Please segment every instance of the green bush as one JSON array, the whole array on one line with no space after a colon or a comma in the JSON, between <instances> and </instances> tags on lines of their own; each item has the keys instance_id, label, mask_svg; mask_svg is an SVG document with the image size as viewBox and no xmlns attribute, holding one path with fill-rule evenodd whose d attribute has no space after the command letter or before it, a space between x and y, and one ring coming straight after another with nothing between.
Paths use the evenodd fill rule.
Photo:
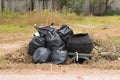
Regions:
<instances>
[{"instance_id":1,"label":"green bush","mask_svg":"<svg viewBox=\"0 0 120 80\"><path fill-rule=\"evenodd\" d=\"M120 10L118 9L114 10L112 10L107 14L106 15L114 16L115 15L120 15Z\"/></svg>"}]
</instances>

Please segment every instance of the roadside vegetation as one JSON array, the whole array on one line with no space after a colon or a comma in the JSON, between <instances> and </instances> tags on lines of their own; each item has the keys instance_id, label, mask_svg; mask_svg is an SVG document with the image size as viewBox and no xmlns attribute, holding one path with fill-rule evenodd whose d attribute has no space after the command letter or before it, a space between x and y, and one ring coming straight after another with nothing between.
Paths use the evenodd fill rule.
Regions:
<instances>
[{"instance_id":1,"label":"roadside vegetation","mask_svg":"<svg viewBox=\"0 0 120 80\"><path fill-rule=\"evenodd\" d=\"M79 15L77 15L73 12L68 12L64 11L61 13L57 11L53 12L48 10L46 10L39 12L34 11L30 12L22 13L14 12L7 10L6 10L2 13L0 13L0 25L15 25L23 27L26 26L31 26L36 23L36 24L41 25L47 25L51 23L52 22L53 22L57 25L60 25L64 23L69 24L78 24L98 26L111 25L116 26L114 27L119 26L120 18L120 16L119 15L109 16L92 16L94 15L85 16L81 14Z\"/></svg>"}]
</instances>

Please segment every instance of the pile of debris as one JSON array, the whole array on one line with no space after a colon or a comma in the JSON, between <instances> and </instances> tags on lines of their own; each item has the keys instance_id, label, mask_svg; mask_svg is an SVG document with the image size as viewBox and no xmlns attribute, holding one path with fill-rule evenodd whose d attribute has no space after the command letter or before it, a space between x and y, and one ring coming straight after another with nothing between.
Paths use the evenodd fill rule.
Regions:
<instances>
[{"instance_id":1,"label":"pile of debris","mask_svg":"<svg viewBox=\"0 0 120 80\"><path fill-rule=\"evenodd\" d=\"M28 44L26 43L19 49L14 51L14 52L7 54L4 56L5 60L8 60L12 62L13 63L32 63L32 56L28 55L27 50L28 52Z\"/></svg>"},{"instance_id":2,"label":"pile of debris","mask_svg":"<svg viewBox=\"0 0 120 80\"><path fill-rule=\"evenodd\" d=\"M68 56L70 57L72 56L69 56L68 52L72 52L74 55L76 51L78 53L83 53L87 54L91 53L92 50L94 46L93 47L93 42L92 40L87 33L78 34L74 34L73 30L68 27L70 26L66 25L62 25L59 30L58 28L57 31L53 26L53 24L49 25L51 26L40 27L36 25L34 26L35 28L38 32L39 33L35 33L33 38L29 44L28 53L29 54L32 56L32 61L35 63L45 63L50 61L55 64L65 64L65 63L68 58Z\"/></svg>"},{"instance_id":3,"label":"pile of debris","mask_svg":"<svg viewBox=\"0 0 120 80\"><path fill-rule=\"evenodd\" d=\"M34 26L35 28L38 32L34 34L33 33L33 37L31 41L20 49L14 52L12 53L14 54L7 54L5 57L5 59L9 60L15 63L21 63L19 62L26 63L32 63L32 62L36 64L38 63L42 63L51 62L55 64L65 64L68 58L69 59L77 61L83 60L82 61L86 59L87 60L91 59L91 55L90 57L89 55L93 49L94 45L92 40L87 33L74 34L73 30L68 27L70 26L66 25L62 25L59 29L56 30L53 25L53 22L50 26L40 27L36 25Z\"/></svg>"}]
</instances>

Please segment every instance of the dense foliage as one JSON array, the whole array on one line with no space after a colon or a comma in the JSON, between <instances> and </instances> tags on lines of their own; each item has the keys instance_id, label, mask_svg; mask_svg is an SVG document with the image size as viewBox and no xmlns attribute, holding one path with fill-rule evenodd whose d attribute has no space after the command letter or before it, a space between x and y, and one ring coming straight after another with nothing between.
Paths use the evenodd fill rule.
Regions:
<instances>
[{"instance_id":1,"label":"dense foliage","mask_svg":"<svg viewBox=\"0 0 120 80\"><path fill-rule=\"evenodd\" d=\"M118 10L117 12L112 10L111 7L111 3L114 1L112 0L88 0L89 7L90 11L91 14L99 16L103 15L114 14L118 13ZM71 12L73 12L77 14L78 16L81 12L82 14L82 8L83 6L85 1L83 0L58 0L59 6L59 7L61 10L66 9L66 11Z\"/></svg>"}]
</instances>

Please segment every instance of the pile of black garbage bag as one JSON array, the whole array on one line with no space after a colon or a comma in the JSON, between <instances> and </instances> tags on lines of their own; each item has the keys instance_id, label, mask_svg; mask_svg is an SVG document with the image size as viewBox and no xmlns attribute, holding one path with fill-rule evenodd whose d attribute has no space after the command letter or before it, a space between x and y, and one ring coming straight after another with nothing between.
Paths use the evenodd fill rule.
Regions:
<instances>
[{"instance_id":1,"label":"pile of black garbage bag","mask_svg":"<svg viewBox=\"0 0 120 80\"><path fill-rule=\"evenodd\" d=\"M55 64L65 64L66 61L68 57L68 51L73 52L78 51L78 52L82 51L82 49L87 48L87 49L82 52L87 51L84 53L90 53L93 47L93 44L91 39L87 39L85 36L84 39L81 39L79 38L82 43L78 44L79 40L77 39L73 39L75 38L80 35L75 35L74 36L73 30L68 27L70 26L66 25L62 25L59 30L58 28L57 31L54 27L48 26L43 27L35 26L35 29L38 31L39 35L34 35L34 36L30 42L29 44L28 53L29 54L32 56L33 56L33 63L42 63L51 62ZM79 36L86 35L89 37L88 34L81 34L83 35L79 34L81 35ZM90 49L88 45L91 45L91 47ZM85 41L86 39L87 43L83 41ZM76 42L75 40L77 40L77 44ZM84 47L84 43L86 44ZM73 41L73 42L70 41L74 40ZM81 47L81 50L80 49Z\"/></svg>"}]
</instances>

